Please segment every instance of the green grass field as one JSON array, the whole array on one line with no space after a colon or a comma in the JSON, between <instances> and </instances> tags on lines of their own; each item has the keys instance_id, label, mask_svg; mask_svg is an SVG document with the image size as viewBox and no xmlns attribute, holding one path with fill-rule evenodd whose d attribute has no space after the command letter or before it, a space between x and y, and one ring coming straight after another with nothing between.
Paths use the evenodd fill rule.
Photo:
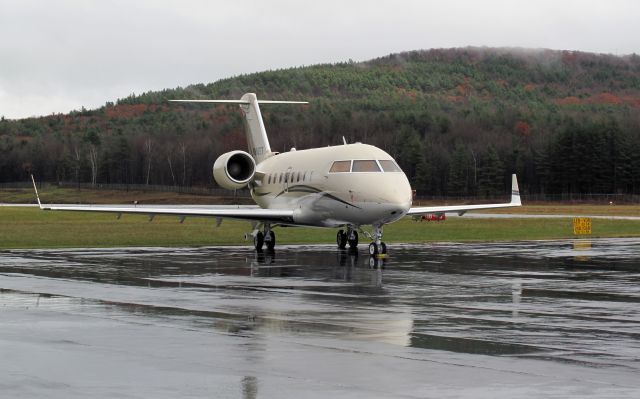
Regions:
<instances>
[{"instance_id":1,"label":"green grass field","mask_svg":"<svg viewBox=\"0 0 640 399\"><path fill-rule=\"evenodd\" d=\"M32 248L147 246L252 245L242 238L251 228L248 222L225 220L219 228L215 227L215 220L207 218L189 218L181 225L176 217L158 216L151 222L143 215L125 215L118 221L114 215L94 213L58 212L42 211L36 208L0 207L0 249ZM408 218L385 227L384 240L389 243L413 243L443 241L494 241L573 238L572 219L474 219L461 217L448 219L443 222L416 222ZM336 229L302 228L276 228L278 244L319 243L334 243ZM593 219L593 237L621 237L640 236L640 221Z\"/></svg>"},{"instance_id":2,"label":"green grass field","mask_svg":"<svg viewBox=\"0 0 640 399\"><path fill-rule=\"evenodd\" d=\"M84 189L64 188L48 185L38 191L43 203L70 204L130 204L135 200L141 204L197 204L204 205L237 203L246 204L255 204L250 198L241 198L235 199L228 197L213 197L205 195L195 195L171 192L137 191L131 191L100 189ZM559 203L529 204L525 202L524 206L516 208L508 208L485 211L483 213L547 214L595 215L612 216L640 216L640 204L575 204ZM5 188L0 190L0 203L35 203L35 195L32 188ZM413 206L445 205L438 201L417 201ZM470 202L448 201L446 205L461 204ZM506 197L501 200L507 202L510 200Z\"/></svg>"}]
</instances>

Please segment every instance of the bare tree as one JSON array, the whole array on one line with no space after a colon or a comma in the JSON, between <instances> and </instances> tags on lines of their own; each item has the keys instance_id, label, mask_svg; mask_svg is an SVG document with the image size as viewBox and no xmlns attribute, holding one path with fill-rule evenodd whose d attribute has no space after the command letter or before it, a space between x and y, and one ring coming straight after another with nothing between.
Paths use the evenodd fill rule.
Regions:
<instances>
[{"instance_id":1,"label":"bare tree","mask_svg":"<svg viewBox=\"0 0 640 399\"><path fill-rule=\"evenodd\" d=\"M186 145L183 141L180 144L180 149L182 157L182 162L183 166L182 171L182 186L185 186L186 182Z\"/></svg>"},{"instance_id":2,"label":"bare tree","mask_svg":"<svg viewBox=\"0 0 640 399\"><path fill-rule=\"evenodd\" d=\"M144 146L147 157L147 167L146 180L145 184L147 185L149 184L152 159L152 155L153 145L151 138L147 138L147 140L145 140Z\"/></svg>"},{"instance_id":3,"label":"bare tree","mask_svg":"<svg viewBox=\"0 0 640 399\"><path fill-rule=\"evenodd\" d=\"M471 153L473 161L473 180L474 188L477 184L477 158L473 148L470 147L469 149Z\"/></svg>"},{"instance_id":4,"label":"bare tree","mask_svg":"<svg viewBox=\"0 0 640 399\"><path fill-rule=\"evenodd\" d=\"M96 186L95 185L97 180L98 160L98 151L96 146L92 143L90 144L89 145L89 159L91 166L92 185Z\"/></svg>"},{"instance_id":5,"label":"bare tree","mask_svg":"<svg viewBox=\"0 0 640 399\"><path fill-rule=\"evenodd\" d=\"M80 163L81 161L79 144L78 142L74 142L73 148L73 152L75 164L75 175L76 185L77 183L79 189L79 177Z\"/></svg>"},{"instance_id":6,"label":"bare tree","mask_svg":"<svg viewBox=\"0 0 640 399\"><path fill-rule=\"evenodd\" d=\"M176 180L172 164L172 159L173 151L172 147L170 143L167 143L166 152L166 157L171 175L173 184L173 186L176 186Z\"/></svg>"}]
</instances>

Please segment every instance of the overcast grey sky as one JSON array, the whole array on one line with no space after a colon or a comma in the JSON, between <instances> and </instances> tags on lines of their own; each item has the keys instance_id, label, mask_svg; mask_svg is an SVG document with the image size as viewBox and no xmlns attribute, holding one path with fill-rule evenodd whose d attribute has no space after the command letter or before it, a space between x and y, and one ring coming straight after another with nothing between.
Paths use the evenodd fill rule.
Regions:
<instances>
[{"instance_id":1,"label":"overcast grey sky","mask_svg":"<svg viewBox=\"0 0 640 399\"><path fill-rule=\"evenodd\" d=\"M205 83L240 74L278 68L353 60L360 61L407 50L472 46L509 46L576 50L619 54L640 53L640 0L583 1L573 0L446 0L344 1L230 0L223 1L91 0L0 0L0 115L10 118L65 112L82 107L93 108L130 94L197 83Z\"/></svg>"}]
</instances>

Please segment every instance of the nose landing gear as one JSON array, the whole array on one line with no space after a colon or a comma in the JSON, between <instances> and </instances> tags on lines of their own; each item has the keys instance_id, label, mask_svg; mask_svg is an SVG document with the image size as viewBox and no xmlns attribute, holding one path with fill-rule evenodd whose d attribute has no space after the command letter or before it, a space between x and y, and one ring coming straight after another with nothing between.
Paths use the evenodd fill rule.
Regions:
<instances>
[{"instance_id":1,"label":"nose landing gear","mask_svg":"<svg viewBox=\"0 0 640 399\"><path fill-rule=\"evenodd\" d=\"M380 254L385 255L387 252L386 244L382 240L383 230L382 225L373 225L373 233L371 237L373 242L369 244L369 253L372 257Z\"/></svg>"},{"instance_id":2,"label":"nose landing gear","mask_svg":"<svg viewBox=\"0 0 640 399\"><path fill-rule=\"evenodd\" d=\"M369 254L373 256L381 254L386 254L387 252L386 244L384 242L380 242L380 244L378 244L374 242L373 242L369 244Z\"/></svg>"}]
</instances>

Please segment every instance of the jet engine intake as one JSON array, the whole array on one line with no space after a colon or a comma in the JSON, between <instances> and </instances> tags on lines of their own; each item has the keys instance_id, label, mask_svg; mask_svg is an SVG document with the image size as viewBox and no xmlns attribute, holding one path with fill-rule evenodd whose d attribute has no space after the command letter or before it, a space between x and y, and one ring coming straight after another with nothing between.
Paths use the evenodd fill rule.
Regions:
<instances>
[{"instance_id":1,"label":"jet engine intake","mask_svg":"<svg viewBox=\"0 0 640 399\"><path fill-rule=\"evenodd\" d=\"M224 188L232 190L244 188L253 179L256 168L255 162L252 156L247 152L236 150L224 154L217 158L213 167L213 174L215 182Z\"/></svg>"}]
</instances>

